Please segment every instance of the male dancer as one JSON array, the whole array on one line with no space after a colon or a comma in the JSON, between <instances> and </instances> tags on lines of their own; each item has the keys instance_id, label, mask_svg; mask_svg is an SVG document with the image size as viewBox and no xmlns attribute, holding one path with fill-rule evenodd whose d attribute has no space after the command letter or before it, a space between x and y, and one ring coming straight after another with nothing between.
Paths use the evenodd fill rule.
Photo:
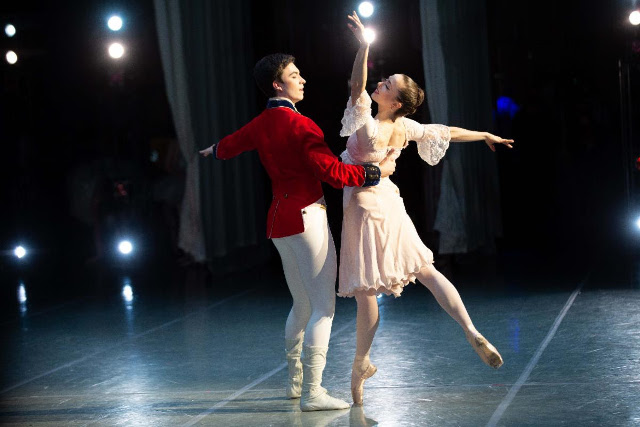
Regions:
<instances>
[{"instance_id":1,"label":"male dancer","mask_svg":"<svg viewBox=\"0 0 640 427\"><path fill-rule=\"evenodd\" d=\"M305 82L295 64L293 55L273 54L260 59L254 69L254 76L258 86L269 98L266 109L245 126L200 153L205 156L213 154L219 159L228 159L248 150L257 150L262 163L271 179L273 198L267 221L267 238L271 238L280 255L287 283L293 299L293 305L287 320L285 330L285 349L289 367L288 398L301 398L300 405L302 411L347 409L349 404L328 394L321 384L335 308L335 284L337 265L334 242L327 223L326 210L321 184L321 180L336 188L377 185L380 178L391 175L396 167L393 161L383 162L380 168L372 165L359 166L342 164L326 145L322 131L312 120L298 113L295 104L303 99Z\"/></svg>"}]
</instances>

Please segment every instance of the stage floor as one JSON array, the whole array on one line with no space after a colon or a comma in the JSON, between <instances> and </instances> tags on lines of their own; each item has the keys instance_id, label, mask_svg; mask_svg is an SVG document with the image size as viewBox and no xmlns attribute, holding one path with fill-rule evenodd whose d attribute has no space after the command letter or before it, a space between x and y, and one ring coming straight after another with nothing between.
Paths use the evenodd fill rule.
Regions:
<instances>
[{"instance_id":1,"label":"stage floor","mask_svg":"<svg viewBox=\"0 0 640 427\"><path fill-rule=\"evenodd\" d=\"M53 302L31 303L38 291L24 282L25 302L14 300L15 310L2 320L2 377L0 385L0 425L112 426L116 425L165 426L194 425L244 426L484 426L619 426L640 425L640 286L637 265L612 264L584 266L560 276L532 269L476 278L467 273L454 280L477 328L499 349L506 363L497 371L484 365L469 346L460 328L437 304L425 287L412 284L399 299L381 297L381 321L371 354L380 371L365 384L365 406L339 411L300 413L298 401L285 398L284 324L291 302L282 277L277 274L249 273L209 281L199 271L150 279L140 275L115 274L99 284L86 283L93 290ZM351 402L349 380L355 345L355 300L338 298L323 385L334 395Z\"/></svg>"}]
</instances>

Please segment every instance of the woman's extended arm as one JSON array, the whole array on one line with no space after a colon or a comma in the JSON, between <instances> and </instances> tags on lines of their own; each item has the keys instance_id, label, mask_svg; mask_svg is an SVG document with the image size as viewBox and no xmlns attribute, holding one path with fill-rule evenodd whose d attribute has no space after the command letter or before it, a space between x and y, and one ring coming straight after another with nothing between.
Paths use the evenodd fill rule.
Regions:
<instances>
[{"instance_id":1,"label":"woman's extended arm","mask_svg":"<svg viewBox=\"0 0 640 427\"><path fill-rule=\"evenodd\" d=\"M351 95L352 105L356 105L355 104L360 95L365 89L367 77L367 62L369 46L364 37L364 27L355 11L347 17L351 22L347 24L349 28L353 33L360 43L360 46L353 64L351 79Z\"/></svg>"},{"instance_id":2,"label":"woman's extended arm","mask_svg":"<svg viewBox=\"0 0 640 427\"><path fill-rule=\"evenodd\" d=\"M494 144L503 144L510 148L513 148L511 144L515 141L511 139L504 139L490 133L486 132L471 131L466 129L455 127L449 127L452 142L460 142L477 141L482 140L488 145L491 150L495 152Z\"/></svg>"}]
</instances>

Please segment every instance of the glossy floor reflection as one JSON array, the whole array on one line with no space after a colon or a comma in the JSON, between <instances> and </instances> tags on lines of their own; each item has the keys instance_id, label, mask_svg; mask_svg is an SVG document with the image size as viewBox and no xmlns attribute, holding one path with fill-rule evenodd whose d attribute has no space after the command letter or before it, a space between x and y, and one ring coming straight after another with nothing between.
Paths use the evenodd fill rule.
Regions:
<instances>
[{"instance_id":1,"label":"glossy floor reflection","mask_svg":"<svg viewBox=\"0 0 640 427\"><path fill-rule=\"evenodd\" d=\"M372 358L380 371L366 383L364 407L332 412L300 413L297 401L285 399L285 370L282 333L290 301L280 274L248 273L212 281L196 271L173 275L115 274L66 299L50 302L36 298L43 288L25 281L15 281L14 298L2 321L2 376L0 386L0 425L94 425L347 426L465 426L640 425L640 283L636 264L623 268L610 264L560 275L516 268L498 273L461 275L455 280L476 326L502 353L506 364L495 372L481 363L455 323L442 311L426 289L418 285L409 287L401 299L381 298L381 324L372 351ZM350 401L349 378L355 343L355 301L339 297L324 384L336 396Z\"/></svg>"}]
</instances>

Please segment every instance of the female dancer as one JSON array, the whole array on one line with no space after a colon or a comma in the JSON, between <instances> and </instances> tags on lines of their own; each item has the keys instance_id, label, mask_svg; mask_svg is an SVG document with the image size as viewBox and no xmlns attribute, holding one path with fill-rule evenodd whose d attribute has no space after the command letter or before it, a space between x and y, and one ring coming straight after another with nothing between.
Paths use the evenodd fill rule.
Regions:
<instances>
[{"instance_id":1,"label":"female dancer","mask_svg":"<svg viewBox=\"0 0 640 427\"><path fill-rule=\"evenodd\" d=\"M430 290L442 307L463 329L469 342L484 362L495 369L504 363L499 353L475 328L456 289L447 278L433 267L433 254L421 241L406 211L398 189L388 178L383 178L378 186L366 188L345 188L344 193L344 212L339 273L339 296L357 298L356 353L352 368L351 388L354 404L362 404L364 380L376 373L377 369L369 360L369 353L379 321L379 315L376 295L382 293L399 297L405 285L417 279ZM441 125L423 125L404 117L413 113L423 100L424 92L406 75L396 74L379 82L371 97L365 92L368 46L363 35L364 28L355 12L349 18L348 26L360 43L352 71L351 94L342 121L341 136L349 136L346 149L341 155L345 163L353 164L374 163L383 159L391 152L396 159L409 141L417 141L420 157L431 165L436 165L444 155L451 141L458 142L484 140L494 152L494 144L503 144L511 148L512 140L506 140L486 132L477 132ZM375 119L371 116L371 98L379 105Z\"/></svg>"}]
</instances>

